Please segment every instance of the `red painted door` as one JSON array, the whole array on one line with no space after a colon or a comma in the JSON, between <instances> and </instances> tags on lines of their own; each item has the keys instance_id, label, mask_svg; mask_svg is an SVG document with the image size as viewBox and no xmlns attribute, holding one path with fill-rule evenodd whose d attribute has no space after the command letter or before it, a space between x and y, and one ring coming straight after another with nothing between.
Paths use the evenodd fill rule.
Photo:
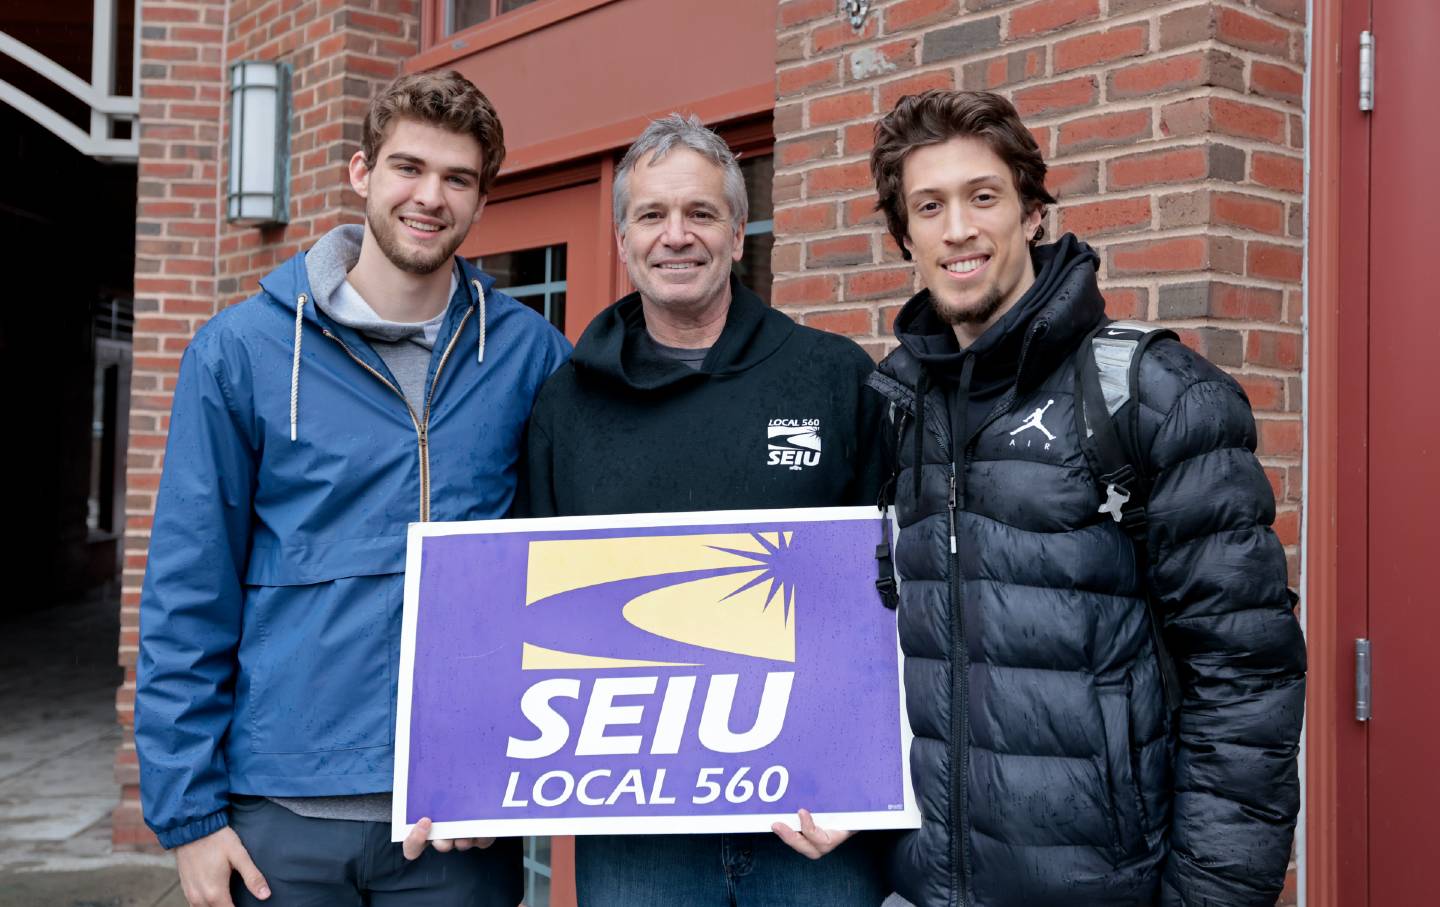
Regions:
<instances>
[{"instance_id":1,"label":"red painted door","mask_svg":"<svg viewBox=\"0 0 1440 907\"><path fill-rule=\"evenodd\" d=\"M1440 854L1440 636L1440 424L1436 363L1440 355L1440 285L1432 256L1440 234L1440 211L1430 198L1440 137L1440 110L1432 53L1440 33L1440 4L1432 0L1372 0L1371 10L1376 49L1375 106L1370 116L1368 493L1368 620L1373 649L1373 718L1368 726L1369 905L1376 907L1435 903L1435 857Z\"/></svg>"}]
</instances>

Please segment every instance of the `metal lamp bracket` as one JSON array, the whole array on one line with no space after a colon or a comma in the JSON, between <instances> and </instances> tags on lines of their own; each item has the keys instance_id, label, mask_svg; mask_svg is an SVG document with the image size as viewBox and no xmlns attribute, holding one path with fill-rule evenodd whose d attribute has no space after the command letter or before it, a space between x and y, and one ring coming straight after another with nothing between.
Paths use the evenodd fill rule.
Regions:
<instances>
[{"instance_id":1,"label":"metal lamp bracket","mask_svg":"<svg viewBox=\"0 0 1440 907\"><path fill-rule=\"evenodd\" d=\"M857 30L862 27L870 9L870 0L844 0L844 12L848 14L851 27Z\"/></svg>"}]
</instances>

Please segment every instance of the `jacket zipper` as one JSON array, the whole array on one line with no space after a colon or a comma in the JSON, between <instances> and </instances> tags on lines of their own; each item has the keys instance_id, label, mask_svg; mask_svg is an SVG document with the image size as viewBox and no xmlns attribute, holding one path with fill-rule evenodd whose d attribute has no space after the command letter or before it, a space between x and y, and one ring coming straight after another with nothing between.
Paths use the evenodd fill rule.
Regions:
<instances>
[{"instance_id":1,"label":"jacket zipper","mask_svg":"<svg viewBox=\"0 0 1440 907\"><path fill-rule=\"evenodd\" d=\"M444 367L474 307L465 312L438 364L426 401L423 421L417 418L415 412L402 391L375 369L358 356L343 340L326 328L321 328L322 334L337 343L350 358L399 397L405 407L417 435L420 477L419 522L430 521L430 491L428 425L432 400Z\"/></svg>"},{"instance_id":2,"label":"jacket zipper","mask_svg":"<svg viewBox=\"0 0 1440 907\"><path fill-rule=\"evenodd\" d=\"M965 646L962 608L958 577L959 573L957 514L959 508L958 477L955 461L950 452L954 439L948 445L938 429L931 429L943 456L950 464L947 504L948 526L948 595L951 619L952 683L950 765L960 767L959 784L952 793L950 813L951 843L951 888L954 893L952 904L970 907L969 881L970 875L968 837L965 827L968 810L968 650ZM925 400L916 396L913 401L916 410L925 405ZM962 449L968 465L968 444ZM918 462L913 468L923 468ZM927 419L932 425L937 420Z\"/></svg>"},{"instance_id":3,"label":"jacket zipper","mask_svg":"<svg viewBox=\"0 0 1440 907\"><path fill-rule=\"evenodd\" d=\"M430 474L428 457L429 451L428 426L433 398L444 368L474 307L466 310L450 340L437 366L433 380L425 401L424 416L419 435L422 493L421 522L428 522L430 518Z\"/></svg>"},{"instance_id":4,"label":"jacket zipper","mask_svg":"<svg viewBox=\"0 0 1440 907\"><path fill-rule=\"evenodd\" d=\"M952 671L957 675L952 682L952 742L951 765L959 765L959 784L952 802L952 829L959 829L952 836L952 865L958 867L956 902L961 907L971 907L970 877L971 873L968 825L969 727L968 705L969 687L969 659L963 623L963 604L959 588L959 563L956 533L956 512L960 505L957 492L958 476L956 461L952 457L949 500L950 540L950 596L953 660ZM1016 382L977 429L970 431L966 439L951 438L954 448L960 455L959 471L967 471L971 448L970 441L994 422L1011 411L1018 396L1018 381L1031 343L1041 332L1032 327L1024 338L1017 364ZM954 708L954 699L959 700L960 708ZM958 797L959 809L953 805Z\"/></svg>"},{"instance_id":5,"label":"jacket zipper","mask_svg":"<svg viewBox=\"0 0 1440 907\"><path fill-rule=\"evenodd\" d=\"M969 658L964 624L963 603L959 586L959 565L956 523L958 504L958 477L956 465L952 459L948 498L949 542L949 595L952 657L951 766L958 766L958 781L952 792L951 838L952 848L951 858L952 866L957 868L955 887L957 904L967 907L970 903L970 876L968 836L968 685Z\"/></svg>"}]
</instances>

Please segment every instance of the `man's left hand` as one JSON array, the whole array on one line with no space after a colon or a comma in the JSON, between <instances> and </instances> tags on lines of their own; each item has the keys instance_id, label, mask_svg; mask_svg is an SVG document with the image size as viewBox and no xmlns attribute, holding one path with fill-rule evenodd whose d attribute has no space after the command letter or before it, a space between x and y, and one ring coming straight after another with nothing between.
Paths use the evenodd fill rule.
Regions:
<instances>
[{"instance_id":1,"label":"man's left hand","mask_svg":"<svg viewBox=\"0 0 1440 907\"><path fill-rule=\"evenodd\" d=\"M854 833L850 831L828 830L816 825L809 810L801 809L798 814L800 827L798 833L785 823L777 822L772 825L772 829L777 836L795 851L811 859L819 859L838 847Z\"/></svg>"},{"instance_id":2,"label":"man's left hand","mask_svg":"<svg viewBox=\"0 0 1440 907\"><path fill-rule=\"evenodd\" d=\"M478 838L440 839L432 842L427 840L433 824L429 818L422 818L415 825L402 844L402 851L406 859L412 861L419 858L428 844L438 852L448 852L452 850L464 851L473 848L487 848L493 844L495 838Z\"/></svg>"}]
</instances>

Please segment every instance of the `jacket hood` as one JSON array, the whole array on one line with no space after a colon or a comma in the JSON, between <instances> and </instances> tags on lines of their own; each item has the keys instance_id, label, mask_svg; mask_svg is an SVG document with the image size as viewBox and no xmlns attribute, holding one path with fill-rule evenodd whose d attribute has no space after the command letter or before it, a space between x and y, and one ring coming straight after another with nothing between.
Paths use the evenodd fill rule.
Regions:
<instances>
[{"instance_id":1,"label":"jacket hood","mask_svg":"<svg viewBox=\"0 0 1440 907\"><path fill-rule=\"evenodd\" d=\"M291 377L290 411L291 415L290 434L292 443L298 437L298 407L304 323L308 321L318 328L343 332L340 323L355 329L354 324L335 318L328 308L331 298L359 257L364 228L359 225L341 225L328 232L307 252L299 252L260 280L260 285L271 301L294 313L295 323ZM477 361L483 365L486 342L486 298L496 281L463 258L455 257L454 262L461 278L448 304L443 334L458 329L458 312L479 303Z\"/></svg>"},{"instance_id":2,"label":"jacket hood","mask_svg":"<svg viewBox=\"0 0 1440 907\"><path fill-rule=\"evenodd\" d=\"M320 311L333 320L370 338L393 343L409 339L429 350L434 344L425 339L425 323L401 323L385 320L367 303L359 300L356 294L348 295L340 292L349 273L359 260L364 231L360 225L344 225L329 232L314 245L306 256L306 270L314 302ZM447 297L453 299L460 282L460 267L452 261L450 270L451 278Z\"/></svg>"},{"instance_id":3,"label":"jacket hood","mask_svg":"<svg viewBox=\"0 0 1440 907\"><path fill-rule=\"evenodd\" d=\"M1095 280L1100 256L1089 246L1068 232L1055 243L1033 247L1031 254L1036 273L1035 282L1006 314L968 347L962 350L951 327L935 313L928 290L923 290L908 300L896 318L894 330L901 348L890 356L890 366L902 380L913 384L921 368L940 378L958 375L966 357L975 357L973 381L979 386L999 381L1016 381L1021 390L1050 370L1044 366L1069 353L1080 338L1104 317L1104 302Z\"/></svg>"},{"instance_id":4,"label":"jacket hood","mask_svg":"<svg viewBox=\"0 0 1440 907\"><path fill-rule=\"evenodd\" d=\"M731 301L722 333L708 353L698 372L679 362L648 354L640 340L646 328L640 296L637 291L621 299L596 316L577 343L572 359L576 367L620 383L634 390L656 390L706 376L724 376L745 371L772 355L796 329L795 323L769 307L732 275L730 279Z\"/></svg>"}]
</instances>

